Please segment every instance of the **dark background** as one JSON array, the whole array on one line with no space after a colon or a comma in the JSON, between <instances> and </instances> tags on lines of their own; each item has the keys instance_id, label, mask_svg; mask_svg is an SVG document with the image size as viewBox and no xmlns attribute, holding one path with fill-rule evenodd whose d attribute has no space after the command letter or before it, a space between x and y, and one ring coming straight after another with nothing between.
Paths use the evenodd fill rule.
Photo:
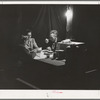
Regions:
<instances>
[{"instance_id":1,"label":"dark background","mask_svg":"<svg viewBox=\"0 0 100 100\"><path fill-rule=\"evenodd\" d=\"M0 8L0 68L2 69L0 75L2 76L0 76L4 81L6 76L8 81L8 76L7 72L9 73L13 73L10 77L11 79L15 73L18 74L16 70L17 69L18 69L21 64L21 62L18 63L17 59L16 58L18 54L19 50L18 48L20 43L21 43L21 34L25 35L28 29L32 30L32 34L34 38L35 37L36 41L39 46L44 47L45 45L45 41L44 43L45 38L49 36L49 34L50 30L55 29L58 31L58 37L63 40L67 37L65 36L70 36L73 40L74 41L80 41L84 42L87 50L87 52L85 52L85 57L82 56L84 55L78 55L82 53L75 53L75 55L74 56L74 51L68 51L70 52L67 56L67 58L69 54L69 57L75 59L70 61L74 67L75 68L72 68L73 72L68 75L65 75L68 73L68 69L63 69L54 67L54 68L50 66L50 70L45 64L45 66L40 64L42 63L37 63L37 66L32 67L34 66L30 62L27 66L23 65L21 69L22 69L22 71L19 76L23 76L28 79L35 82L37 87L39 83L41 88L43 84L45 88L47 88L45 84L43 83L47 80L49 80L45 83L49 83L52 82L49 87L52 86L51 88L64 88L70 89L74 88L83 89L99 89L100 85L98 84L100 83L99 76L100 71L99 67L100 63L100 15L100 6L98 5L73 5L73 20L72 27L69 33L66 33L66 21L65 14L67 6L68 5L1 5ZM80 72L84 72L95 69L97 70L92 73L83 75L82 79ZM2 86L0 87L4 86L5 88L4 83L8 85L12 85L14 83L9 80L8 84L5 80L5 82L1 81L2 82ZM75 67L78 65L74 66L72 61L76 62L77 58L79 61L78 61L79 67L77 68ZM67 63L65 64L66 68L67 68ZM86 62L81 64L80 60L81 62ZM86 71L84 71L80 69L84 69ZM25 76L21 74L25 73ZM69 76L73 76L70 79ZM80 79L77 79L77 75L78 77ZM15 81L14 81L15 84L17 82ZM78 59L82 58L81 60ZM50 80L48 78L49 76ZM83 67L85 68L80 68Z\"/></svg>"}]
</instances>

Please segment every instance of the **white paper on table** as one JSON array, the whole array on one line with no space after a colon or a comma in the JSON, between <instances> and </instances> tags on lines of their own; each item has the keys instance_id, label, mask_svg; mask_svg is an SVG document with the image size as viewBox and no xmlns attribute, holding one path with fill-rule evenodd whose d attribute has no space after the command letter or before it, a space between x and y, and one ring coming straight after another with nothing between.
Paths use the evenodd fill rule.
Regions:
<instances>
[{"instance_id":1,"label":"white paper on table","mask_svg":"<svg viewBox=\"0 0 100 100\"><path fill-rule=\"evenodd\" d=\"M38 52L34 58L35 59L44 59L48 56L44 55L44 52L41 51L39 54Z\"/></svg>"}]
</instances>

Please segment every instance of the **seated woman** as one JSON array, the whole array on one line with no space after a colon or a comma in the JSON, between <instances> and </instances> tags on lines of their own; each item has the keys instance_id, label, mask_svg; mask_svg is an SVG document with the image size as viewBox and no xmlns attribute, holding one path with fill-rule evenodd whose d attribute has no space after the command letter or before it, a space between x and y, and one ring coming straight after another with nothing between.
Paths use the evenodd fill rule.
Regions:
<instances>
[{"instance_id":1,"label":"seated woman","mask_svg":"<svg viewBox=\"0 0 100 100\"><path fill-rule=\"evenodd\" d=\"M58 54L56 51L58 48L57 44L59 41L58 36L57 38L58 33L57 30L51 30L50 33L49 39L45 39L46 45L47 43L47 48L48 50L52 50L54 53L53 59L57 59L55 58L59 55Z\"/></svg>"},{"instance_id":2,"label":"seated woman","mask_svg":"<svg viewBox=\"0 0 100 100\"><path fill-rule=\"evenodd\" d=\"M47 49L55 51L58 40L59 41L57 36L58 34L57 30L51 30L50 33L49 39L45 39L45 41L47 45Z\"/></svg>"}]
</instances>

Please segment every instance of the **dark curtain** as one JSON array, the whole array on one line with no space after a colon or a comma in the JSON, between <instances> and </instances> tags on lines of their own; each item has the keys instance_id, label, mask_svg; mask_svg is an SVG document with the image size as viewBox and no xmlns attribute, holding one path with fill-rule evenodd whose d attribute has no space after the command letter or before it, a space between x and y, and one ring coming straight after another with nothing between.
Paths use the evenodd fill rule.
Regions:
<instances>
[{"instance_id":1,"label":"dark curtain","mask_svg":"<svg viewBox=\"0 0 100 100\"><path fill-rule=\"evenodd\" d=\"M61 39L65 39L66 35L66 20L64 14L65 16L66 5L1 5L0 8L0 47L1 45L0 51L1 59L3 59L4 55L7 59L7 56L13 54L13 52L17 52L17 48L18 46L21 42L21 37L22 33L24 35L26 34L26 30L28 29L32 30L32 34L34 38L35 37L37 43L40 47L44 47L45 45L45 38L48 38L50 30L54 29L58 31L58 37Z\"/></svg>"},{"instance_id":2,"label":"dark curtain","mask_svg":"<svg viewBox=\"0 0 100 100\"><path fill-rule=\"evenodd\" d=\"M88 6L79 5L75 6L74 7L74 11L73 26L73 35L77 42L78 41L84 41L90 48L90 46L94 48L94 49L99 47L100 45L100 12L99 14L100 10L100 6L94 5L90 6L92 5Z\"/></svg>"},{"instance_id":3,"label":"dark curtain","mask_svg":"<svg viewBox=\"0 0 100 100\"><path fill-rule=\"evenodd\" d=\"M65 19L66 21L64 14L66 9L64 8L67 6L62 6L58 5L60 6L54 5L42 5L38 13L38 15L36 19L36 21L35 19L32 23L32 27L31 28L33 32L33 35L35 35L35 37L39 45L40 46L44 46L45 44L44 40L46 39L44 38L48 38L50 31L50 30L54 30L53 29L58 31L58 37L61 39L65 39L66 37L66 23Z\"/></svg>"},{"instance_id":4,"label":"dark curtain","mask_svg":"<svg viewBox=\"0 0 100 100\"><path fill-rule=\"evenodd\" d=\"M35 36L36 41L39 46L44 47L45 45L45 38L48 38L50 31L50 30L54 30L53 29L58 31L58 36L61 40L66 38L66 19L65 17L66 5L61 5L63 6L59 5L31 5L27 6L23 5L25 6L19 6L18 5L17 10L19 14L19 16L17 22L17 31L18 33L16 34L15 43L16 44L21 43L19 42L22 34L26 34L26 30L28 29L32 30L32 34L34 38Z\"/></svg>"},{"instance_id":5,"label":"dark curtain","mask_svg":"<svg viewBox=\"0 0 100 100\"><path fill-rule=\"evenodd\" d=\"M33 35L36 39L37 44L41 47L45 45L45 41L44 43L45 38L49 36L49 34L50 30L55 29L59 32L58 33L59 38L64 39L66 38L66 19L65 14L67 5L3 5L1 6L0 7L0 47L1 45L0 52L2 56L6 55L6 52L10 51L11 52L20 44L21 36L22 34L26 34L26 30L29 29L31 29L33 33ZM93 48L90 50L98 50L99 53L100 49L100 10L100 6L90 5L74 5L73 8L74 12L72 26L71 34L75 40L76 41L82 41L86 43L90 48Z\"/></svg>"},{"instance_id":6,"label":"dark curtain","mask_svg":"<svg viewBox=\"0 0 100 100\"><path fill-rule=\"evenodd\" d=\"M59 32L58 33L59 38L64 39L66 38L66 19L65 14L67 5L2 5L4 6L0 6L0 42L2 51L9 49L15 48L16 46L16 45L20 44L21 36L22 34L26 34L26 30L29 29L30 29L33 31L33 35L36 39L36 43L37 42L39 46L44 46L44 42L45 38L49 36L49 34L50 30L55 29ZM100 28L100 6L90 6L74 5L73 8L74 12L72 26L72 34L71 34L76 41L83 41L91 46L93 46L98 47L100 44L99 38ZM3 49L3 47L5 48L7 49Z\"/></svg>"},{"instance_id":7,"label":"dark curtain","mask_svg":"<svg viewBox=\"0 0 100 100\"><path fill-rule=\"evenodd\" d=\"M17 30L18 32L17 27L17 22L19 15L17 11L17 7L15 6L8 6L4 5L6 6L0 6L0 43L1 49L0 50L2 50L1 53L2 51L5 55L5 52L11 51L12 46L16 45L15 44L14 39L15 41L16 37L15 35L18 33Z\"/></svg>"}]
</instances>

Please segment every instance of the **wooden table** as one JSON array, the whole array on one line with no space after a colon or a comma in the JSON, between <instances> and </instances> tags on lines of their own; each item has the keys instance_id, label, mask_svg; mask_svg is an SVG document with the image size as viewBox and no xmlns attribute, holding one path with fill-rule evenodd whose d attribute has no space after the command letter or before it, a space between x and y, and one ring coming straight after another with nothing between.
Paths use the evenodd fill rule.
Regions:
<instances>
[{"instance_id":1,"label":"wooden table","mask_svg":"<svg viewBox=\"0 0 100 100\"><path fill-rule=\"evenodd\" d=\"M57 66L61 66L65 65L65 60L54 60L52 59L53 55L52 53L50 56L52 58L48 58L43 52L39 52L41 53L38 53L36 57L33 59L40 62L37 63L42 62L50 65Z\"/></svg>"}]
</instances>

